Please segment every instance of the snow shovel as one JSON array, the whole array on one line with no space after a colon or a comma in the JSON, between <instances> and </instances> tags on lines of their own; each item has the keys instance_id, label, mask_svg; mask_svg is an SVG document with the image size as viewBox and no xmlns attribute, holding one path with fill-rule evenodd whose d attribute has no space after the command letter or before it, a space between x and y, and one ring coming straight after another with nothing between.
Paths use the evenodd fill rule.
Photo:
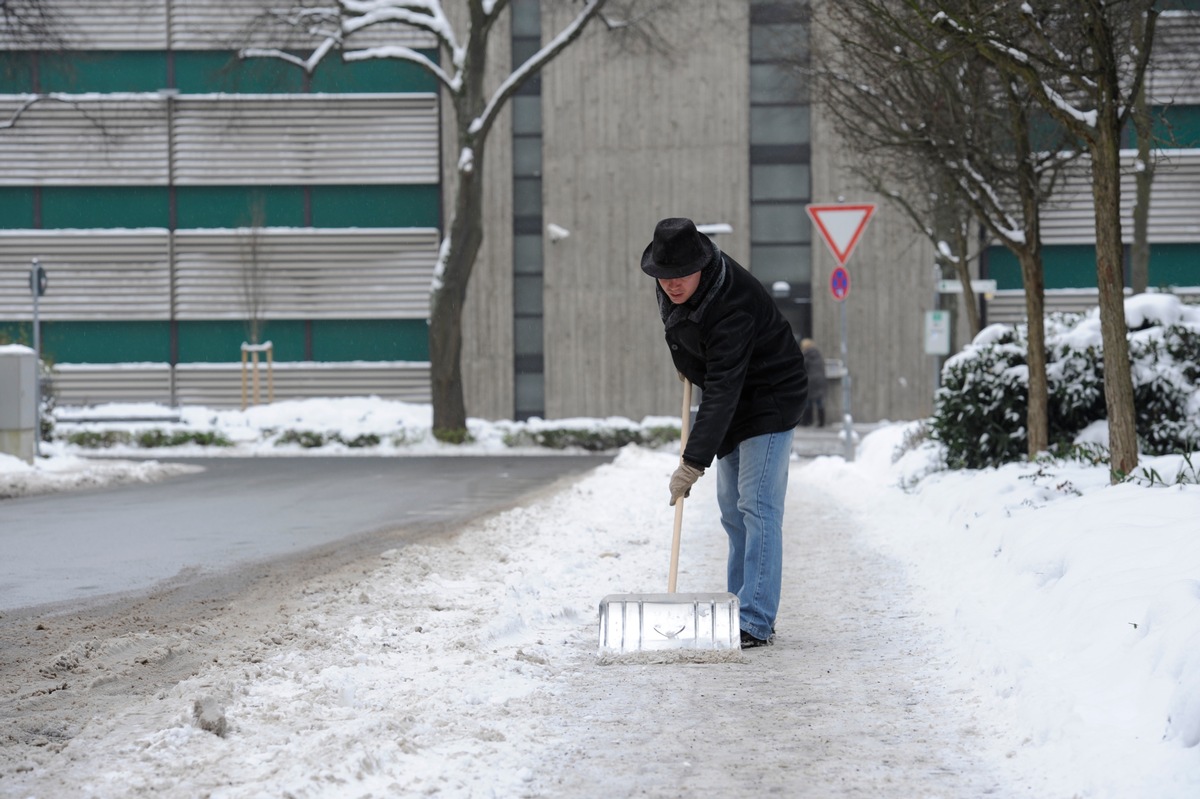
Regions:
<instances>
[{"instance_id":1,"label":"snow shovel","mask_svg":"<svg viewBox=\"0 0 1200 799\"><path fill-rule=\"evenodd\" d=\"M676 587L684 502L682 497L676 501L667 593L611 594L602 600L599 607L599 649L602 659L647 652L650 659L714 659L708 653L735 653L740 650L740 608L737 596L731 593L676 593ZM684 381L681 436L681 454L686 446L690 424L692 387L690 381Z\"/></svg>"}]
</instances>

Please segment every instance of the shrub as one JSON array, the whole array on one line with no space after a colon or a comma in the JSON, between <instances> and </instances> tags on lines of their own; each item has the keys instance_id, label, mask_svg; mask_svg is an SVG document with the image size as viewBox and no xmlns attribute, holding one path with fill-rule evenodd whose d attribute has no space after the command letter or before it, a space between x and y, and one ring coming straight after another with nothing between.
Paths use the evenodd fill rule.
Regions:
<instances>
[{"instance_id":1,"label":"shrub","mask_svg":"<svg viewBox=\"0 0 1200 799\"><path fill-rule=\"evenodd\" d=\"M323 447L326 442L326 436L321 433L313 431L293 430L287 430L278 437L275 442L275 446L282 446L290 444L297 444L303 448L309 449Z\"/></svg>"},{"instance_id":2,"label":"shrub","mask_svg":"<svg viewBox=\"0 0 1200 799\"><path fill-rule=\"evenodd\" d=\"M947 466L953 469L979 469L1014 460L1024 455L1026 450L1025 409L1027 398L1027 367L1025 361L1026 344L1014 328L994 325L982 331L970 347L947 361L942 371L942 385L935 397L935 412L929 426L929 436L945 445Z\"/></svg>"},{"instance_id":3,"label":"shrub","mask_svg":"<svg viewBox=\"0 0 1200 799\"><path fill-rule=\"evenodd\" d=\"M678 440L680 432L677 427L625 428L566 428L522 429L510 432L504 436L504 443L509 447L536 446L559 450L577 448L592 452L599 452L618 449L629 444L635 444L652 447L660 446Z\"/></svg>"},{"instance_id":4,"label":"shrub","mask_svg":"<svg viewBox=\"0 0 1200 799\"><path fill-rule=\"evenodd\" d=\"M1132 373L1135 398L1137 434L1142 448L1149 455L1163 455L1181 451L1189 452L1200 446L1200 429L1189 410L1189 399L1196 389L1198 368L1196 360L1181 360L1178 356L1194 359L1200 348L1200 334L1180 326L1171 326L1161 336L1137 340L1131 344Z\"/></svg>"},{"instance_id":5,"label":"shrub","mask_svg":"<svg viewBox=\"0 0 1200 799\"><path fill-rule=\"evenodd\" d=\"M994 325L983 331L966 349L946 362L930 425L930 436L944 445L949 468L984 468L1022 459L1027 455L1025 424L1028 384L1025 327ZM1129 338L1138 442L1144 454L1161 455L1200 448L1200 423L1196 419L1200 398L1200 317L1192 312L1189 323L1180 305L1152 296L1127 300L1126 313L1137 329ZM1052 452L1069 454L1079 433L1090 424L1106 419L1103 354L1096 342L1097 317L1093 315L1050 315L1046 324L1049 438Z\"/></svg>"},{"instance_id":6,"label":"shrub","mask_svg":"<svg viewBox=\"0 0 1200 799\"><path fill-rule=\"evenodd\" d=\"M379 435L370 433L365 433L348 440L340 435L335 435L334 439L350 448L365 448L378 446L382 440Z\"/></svg>"},{"instance_id":7,"label":"shrub","mask_svg":"<svg viewBox=\"0 0 1200 799\"><path fill-rule=\"evenodd\" d=\"M175 447L190 444L195 444L201 446L210 446L225 447L232 446L232 442L218 431L200 431L182 430L169 433L159 429L140 432L136 437L136 444L143 448L154 448Z\"/></svg>"},{"instance_id":8,"label":"shrub","mask_svg":"<svg viewBox=\"0 0 1200 799\"><path fill-rule=\"evenodd\" d=\"M71 444L82 448L97 449L107 448L117 445L130 443L131 437L127 431L119 430L83 430L70 433L66 436L66 441Z\"/></svg>"}]
</instances>

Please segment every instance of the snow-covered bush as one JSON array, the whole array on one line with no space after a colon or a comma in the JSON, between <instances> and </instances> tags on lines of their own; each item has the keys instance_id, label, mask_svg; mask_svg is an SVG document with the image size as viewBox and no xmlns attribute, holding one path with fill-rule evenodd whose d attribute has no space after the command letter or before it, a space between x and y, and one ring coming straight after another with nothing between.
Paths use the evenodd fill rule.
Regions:
<instances>
[{"instance_id":1,"label":"snow-covered bush","mask_svg":"<svg viewBox=\"0 0 1200 799\"><path fill-rule=\"evenodd\" d=\"M1021 459L1028 453L1025 425L1028 379L1025 326L991 325L966 348L946 362L930 425L931 435L944 445L949 468L983 468ZM1144 294L1129 298L1125 304L1138 437L1141 450L1149 456L1191 451L1200 447L1200 308L1183 305L1175 295ZM1106 417L1103 382L1104 364L1097 309L1085 315L1054 314L1046 319L1049 440L1053 451L1072 447L1079 432Z\"/></svg>"},{"instance_id":2,"label":"snow-covered bush","mask_svg":"<svg viewBox=\"0 0 1200 799\"><path fill-rule=\"evenodd\" d=\"M935 412L930 424L930 436L945 445L947 465L952 469L978 469L1015 460L1025 452L1026 431L1024 427L1027 385L1026 342L1020 330L1004 325L991 325L982 331L968 348L947 360L942 371L942 385L935 398Z\"/></svg>"}]
</instances>

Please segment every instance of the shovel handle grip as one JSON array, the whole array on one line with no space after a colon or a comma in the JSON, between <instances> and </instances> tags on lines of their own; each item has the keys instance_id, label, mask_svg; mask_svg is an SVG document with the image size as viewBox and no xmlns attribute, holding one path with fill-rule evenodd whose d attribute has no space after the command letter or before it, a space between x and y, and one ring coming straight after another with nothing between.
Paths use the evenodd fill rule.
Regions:
<instances>
[{"instance_id":1,"label":"shovel handle grip","mask_svg":"<svg viewBox=\"0 0 1200 799\"><path fill-rule=\"evenodd\" d=\"M670 563L667 593L676 593L684 501L684 497L676 498ZM683 400L681 418L681 463L683 451L686 447L688 437L690 430L692 387L690 380L684 379L684 385Z\"/></svg>"}]
</instances>

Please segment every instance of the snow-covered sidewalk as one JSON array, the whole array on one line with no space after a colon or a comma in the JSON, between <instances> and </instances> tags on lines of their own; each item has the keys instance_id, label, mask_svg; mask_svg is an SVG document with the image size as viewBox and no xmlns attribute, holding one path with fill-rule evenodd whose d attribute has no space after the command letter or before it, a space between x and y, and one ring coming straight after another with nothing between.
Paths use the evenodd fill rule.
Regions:
<instances>
[{"instance_id":1,"label":"snow-covered sidewalk","mask_svg":"<svg viewBox=\"0 0 1200 799\"><path fill-rule=\"evenodd\" d=\"M981 749L989 733L971 714L935 634L910 605L899 565L867 550L844 511L819 501L796 468L789 503L789 543L785 613L776 647L743 653L742 662L710 665L598 665L595 606L606 593L664 590L672 514L662 490L675 458L630 447L609 465L546 501L497 516L446 541L388 552L366 572L319 580L288 599L271 630L180 629L173 646L212 648L216 664L157 697L91 720L60 754L33 754L23 772L0 781L9 795L191 796L683 796L778 792L784 796L975 795L1006 784ZM724 545L710 484L688 503L679 590L722 591ZM108 653L131 642L98 639L81 647L66 680L84 690L103 691Z\"/></svg>"},{"instance_id":2,"label":"snow-covered sidewalk","mask_svg":"<svg viewBox=\"0 0 1200 799\"><path fill-rule=\"evenodd\" d=\"M17 689L92 692L104 712L70 721L80 729L63 746L7 747L0 759L0 794L17 797L396 797L656 797L770 794L795 797L974 796L1192 797L1200 784L1196 742L1200 594L1186 592L1200 568L1193 521L1200 516L1200 487L1101 486L1093 468L1017 466L984 474L938 474L905 492L896 483L924 469L920 449L893 465L900 427L868 436L854 465L833 457L793 463L788 503L784 602L776 647L745 652L739 663L601 666L596 655L596 605L605 594L665 589L672 517L664 487L678 456L629 446L612 462L551 496L480 522L443 541L423 542L228 610L214 620L110 638L100 630L44 666L46 683ZM722 591L724 546L710 477L705 477L687 504L679 591ZM103 705L103 693L114 676L201 651L207 664L195 675L145 700Z\"/></svg>"}]
</instances>

